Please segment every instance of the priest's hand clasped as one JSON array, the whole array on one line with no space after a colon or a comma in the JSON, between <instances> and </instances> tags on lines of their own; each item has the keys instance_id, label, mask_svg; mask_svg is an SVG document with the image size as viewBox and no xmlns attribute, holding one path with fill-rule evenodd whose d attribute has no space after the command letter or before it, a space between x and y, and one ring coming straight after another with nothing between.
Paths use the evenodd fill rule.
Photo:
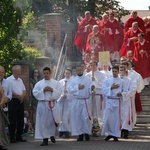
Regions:
<instances>
[{"instance_id":1,"label":"priest's hand clasped","mask_svg":"<svg viewBox=\"0 0 150 150\"><path fill-rule=\"evenodd\" d=\"M79 91L80 90L81 90L85 88L85 86L80 84L78 86Z\"/></svg>"},{"instance_id":2,"label":"priest's hand clasped","mask_svg":"<svg viewBox=\"0 0 150 150\"><path fill-rule=\"evenodd\" d=\"M111 89L118 89L119 88L119 84L115 84L115 82L111 87Z\"/></svg>"},{"instance_id":3,"label":"priest's hand clasped","mask_svg":"<svg viewBox=\"0 0 150 150\"><path fill-rule=\"evenodd\" d=\"M53 92L53 88L49 86L46 86L43 90L45 92L49 92L47 91Z\"/></svg>"},{"instance_id":4,"label":"priest's hand clasped","mask_svg":"<svg viewBox=\"0 0 150 150\"><path fill-rule=\"evenodd\" d=\"M118 98L119 97L122 97L122 93L117 93Z\"/></svg>"}]
</instances>

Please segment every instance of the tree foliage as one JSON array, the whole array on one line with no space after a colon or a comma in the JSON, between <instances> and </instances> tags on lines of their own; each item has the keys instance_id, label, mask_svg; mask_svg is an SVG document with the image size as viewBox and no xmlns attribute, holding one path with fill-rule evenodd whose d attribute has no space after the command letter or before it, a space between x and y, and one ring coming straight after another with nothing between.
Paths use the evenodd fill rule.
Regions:
<instances>
[{"instance_id":1,"label":"tree foliage","mask_svg":"<svg viewBox=\"0 0 150 150\"><path fill-rule=\"evenodd\" d=\"M118 16L120 18L125 15L129 14L129 11L124 9L121 5L120 7L120 2L119 2L115 0L57 0L53 6L53 11L55 12L59 12L63 14L65 20L69 18L70 22L74 22L78 16L83 16L85 11L89 10L91 12L92 16L100 18L102 15L103 14L109 12L115 12Z\"/></svg>"},{"instance_id":2,"label":"tree foliage","mask_svg":"<svg viewBox=\"0 0 150 150\"><path fill-rule=\"evenodd\" d=\"M33 61L33 57L35 57L37 56L32 53L31 54L31 50L28 52L26 51L24 46L23 45L24 38L26 30L30 27L32 21L33 12L30 11L30 7L28 1L30 0L23 0L25 1L19 0L17 1L18 5L22 7L16 7L15 2L15 0L3 0L1 1L0 2L0 47L0 65L1 65L5 68L6 72L6 76L10 75L11 71L11 64L13 61L20 60L29 60L26 58L30 57ZM21 2L23 2L24 5L23 6ZM18 37L19 34L19 39ZM20 1L20 5L19 4Z\"/></svg>"},{"instance_id":3,"label":"tree foliage","mask_svg":"<svg viewBox=\"0 0 150 150\"><path fill-rule=\"evenodd\" d=\"M32 0L32 4L30 5L32 5L32 9L34 12L34 16L38 17L42 15L47 13L51 13L52 11L52 4L55 2L52 0Z\"/></svg>"},{"instance_id":4,"label":"tree foliage","mask_svg":"<svg viewBox=\"0 0 150 150\"><path fill-rule=\"evenodd\" d=\"M31 69L35 68L36 66L35 67L36 62L36 58L41 56L41 55L38 51L37 49L29 47L25 47L24 51L23 52L24 60L26 60L28 62Z\"/></svg>"},{"instance_id":5,"label":"tree foliage","mask_svg":"<svg viewBox=\"0 0 150 150\"><path fill-rule=\"evenodd\" d=\"M23 51L22 46L18 40L17 42L17 36L19 32L19 28L22 22L22 17L21 10L18 8L14 8L14 1L12 0L7 0L3 1L4 0L0 1L0 23L1 21L0 28L0 54L1 66L2 64L8 73L10 72L10 70L11 62L22 58L21 50L22 52L22 49Z\"/></svg>"}]
</instances>

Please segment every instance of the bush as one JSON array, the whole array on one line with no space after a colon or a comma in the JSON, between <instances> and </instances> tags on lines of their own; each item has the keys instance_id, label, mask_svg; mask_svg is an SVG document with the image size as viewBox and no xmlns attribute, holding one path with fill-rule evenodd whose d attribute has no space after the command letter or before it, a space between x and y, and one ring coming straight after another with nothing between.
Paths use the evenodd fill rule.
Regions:
<instances>
[{"instance_id":1,"label":"bush","mask_svg":"<svg viewBox=\"0 0 150 150\"><path fill-rule=\"evenodd\" d=\"M36 58L41 56L41 55L38 51L37 49L30 47L25 47L23 53L23 60L26 60L29 64L30 68L32 69L36 67L35 64Z\"/></svg>"}]
</instances>

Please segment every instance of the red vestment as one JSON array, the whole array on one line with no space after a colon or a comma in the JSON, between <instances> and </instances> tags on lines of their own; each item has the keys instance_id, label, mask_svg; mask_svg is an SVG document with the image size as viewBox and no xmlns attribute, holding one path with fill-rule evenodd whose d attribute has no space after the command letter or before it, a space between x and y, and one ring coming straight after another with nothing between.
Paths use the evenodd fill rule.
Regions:
<instances>
[{"instance_id":1,"label":"red vestment","mask_svg":"<svg viewBox=\"0 0 150 150\"><path fill-rule=\"evenodd\" d=\"M86 44L87 38L90 32L91 34L92 30L92 27L91 29L87 29L86 33L85 31L84 33L85 27L85 26L90 24L90 25L94 26L92 25L97 25L97 23L95 19L94 18L90 18L90 20L88 20L85 18L79 23L78 28L78 29L76 33L74 41L74 45L81 51L85 51L86 47Z\"/></svg>"},{"instance_id":2,"label":"red vestment","mask_svg":"<svg viewBox=\"0 0 150 150\"><path fill-rule=\"evenodd\" d=\"M136 112L138 113L142 113L142 106L140 97L140 93L137 93L136 91L135 98L135 104Z\"/></svg>"},{"instance_id":3,"label":"red vestment","mask_svg":"<svg viewBox=\"0 0 150 150\"><path fill-rule=\"evenodd\" d=\"M111 52L109 53L113 53L115 51L114 46L113 32L111 35L112 29L112 23L108 20L105 24L103 20L102 19L99 23L99 27L100 31L104 36L104 43L105 41L104 46L105 50ZM108 31L103 30L106 28L110 28L109 29Z\"/></svg>"},{"instance_id":4,"label":"red vestment","mask_svg":"<svg viewBox=\"0 0 150 150\"><path fill-rule=\"evenodd\" d=\"M134 54L135 44L137 41L131 41L130 38L135 37L137 37L139 33L143 33L142 32L139 28L135 33L132 29L129 29L124 35L124 40L122 46L120 50L120 56L126 56L127 51L131 50L131 52L132 50Z\"/></svg>"},{"instance_id":5,"label":"red vestment","mask_svg":"<svg viewBox=\"0 0 150 150\"><path fill-rule=\"evenodd\" d=\"M138 42L136 42L135 47L134 58L138 63L139 65L138 70L135 70L144 78L142 79L149 77L150 77L150 44L149 42L145 40L144 43L145 44L141 44L138 40ZM143 50L146 52L142 54L141 51L141 50Z\"/></svg>"},{"instance_id":6,"label":"red vestment","mask_svg":"<svg viewBox=\"0 0 150 150\"><path fill-rule=\"evenodd\" d=\"M150 30L149 32L147 31L146 30L149 29L150 29L150 22L145 25L145 26L145 33L144 38L148 41L150 42Z\"/></svg>"},{"instance_id":7,"label":"red vestment","mask_svg":"<svg viewBox=\"0 0 150 150\"><path fill-rule=\"evenodd\" d=\"M92 31L88 36L86 45L86 49L85 53L91 53L92 51L93 50L94 50L95 60L98 61L99 61L98 54L99 52L104 50L104 35L99 32L96 34L95 35Z\"/></svg>"},{"instance_id":8,"label":"red vestment","mask_svg":"<svg viewBox=\"0 0 150 150\"><path fill-rule=\"evenodd\" d=\"M119 51L122 45L123 41L123 37L124 33L123 35L123 29L120 23L120 22L115 19L115 20L110 22L112 22L112 27L110 28L112 28L114 43L113 42L114 46L114 49L117 51Z\"/></svg>"},{"instance_id":9,"label":"red vestment","mask_svg":"<svg viewBox=\"0 0 150 150\"><path fill-rule=\"evenodd\" d=\"M127 32L132 26L133 21L134 22L138 22L138 27L144 32L145 32L144 21L142 19L142 17L141 19L138 15L134 20L131 16L125 23L124 26L124 31Z\"/></svg>"}]
</instances>

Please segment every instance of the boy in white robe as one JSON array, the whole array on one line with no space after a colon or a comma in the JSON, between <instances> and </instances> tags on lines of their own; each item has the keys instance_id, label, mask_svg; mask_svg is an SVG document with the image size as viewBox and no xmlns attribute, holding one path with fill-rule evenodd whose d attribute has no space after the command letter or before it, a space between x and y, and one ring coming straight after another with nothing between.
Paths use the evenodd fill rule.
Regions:
<instances>
[{"instance_id":1,"label":"boy in white robe","mask_svg":"<svg viewBox=\"0 0 150 150\"><path fill-rule=\"evenodd\" d=\"M85 135L85 140L88 141L90 140L89 134L91 134L92 124L90 108L91 106L91 102L90 97L92 81L90 78L85 76L83 72L83 68L82 66L78 66L77 68L76 66L77 75L78 76L73 79L72 79L69 85L68 90L70 94L72 94L71 114L70 122L71 128L71 134L73 135L77 135L80 137L76 140L79 141L83 141ZM94 89L94 86L93 87Z\"/></svg>"},{"instance_id":2,"label":"boy in white robe","mask_svg":"<svg viewBox=\"0 0 150 150\"><path fill-rule=\"evenodd\" d=\"M95 103L94 101L95 105L96 108L91 108L95 111L93 115L96 115L97 119L98 117L98 122L100 127L102 126L103 118L104 103L103 100L104 100L101 92L102 84L103 82L106 78L105 74L104 74L97 69L98 63L96 61L92 62L91 60L90 64L91 70L93 69L94 74L93 85L95 85L95 99L94 97ZM90 71L90 72L85 75L89 77L92 79L92 71ZM95 133L93 133L93 136L99 136ZM94 119L94 116L93 117Z\"/></svg>"},{"instance_id":3,"label":"boy in white robe","mask_svg":"<svg viewBox=\"0 0 150 150\"><path fill-rule=\"evenodd\" d=\"M60 122L58 130L59 130L59 137L62 137L64 134L66 138L68 138L71 136L69 135L70 129L70 109L72 97L71 94L68 93L68 86L71 80L71 69L67 68L66 70L65 68L65 74L64 72L65 78L59 81L59 82L63 88L61 96L57 101L57 103L59 110L61 118L61 122Z\"/></svg>"},{"instance_id":4,"label":"boy in white robe","mask_svg":"<svg viewBox=\"0 0 150 150\"><path fill-rule=\"evenodd\" d=\"M126 70L125 66L119 66L119 73L120 77L123 81L123 89L122 93L121 110L121 137L128 138L129 132L130 131L132 131L132 119L131 102L131 96L132 98L134 94L135 95L136 90L135 85L131 80L131 79L127 77L127 73L128 73Z\"/></svg>"},{"instance_id":5,"label":"boy in white robe","mask_svg":"<svg viewBox=\"0 0 150 150\"><path fill-rule=\"evenodd\" d=\"M56 142L54 137L56 129L57 126L60 121L59 111L56 104L56 100L61 96L62 90L61 84L57 81L51 78L52 73L51 72L50 68L46 67L43 69L44 79L36 83L33 89L33 94L34 96L38 101L36 116L35 135L35 139L43 139L43 144L42 142L41 146L45 146L48 145L48 139L49 137L54 144Z\"/></svg>"},{"instance_id":6,"label":"boy in white robe","mask_svg":"<svg viewBox=\"0 0 150 150\"><path fill-rule=\"evenodd\" d=\"M131 68L132 66L130 61L126 61L128 62L123 62L122 65L124 65L128 71L128 76L131 80L134 85L134 86L137 91L137 93L140 93L144 87L144 85L142 77L137 73L133 70ZM131 106L132 116L132 121L133 129L136 123L137 118L136 107L135 100L135 96L134 94L131 98L131 102L132 108Z\"/></svg>"},{"instance_id":7,"label":"boy in white robe","mask_svg":"<svg viewBox=\"0 0 150 150\"><path fill-rule=\"evenodd\" d=\"M118 76L119 72L119 67L117 66L112 67L113 77L109 78L106 79L102 85L102 93L105 97L105 102L104 117L104 121L103 123L101 135L103 135L107 136L105 139L106 142L112 138L114 138L114 141L118 141L118 137L122 136L121 135L121 103L122 89L123 85L122 78L121 80Z\"/></svg>"},{"instance_id":8,"label":"boy in white robe","mask_svg":"<svg viewBox=\"0 0 150 150\"><path fill-rule=\"evenodd\" d=\"M136 91L137 90L135 95L133 97L134 101L131 101L134 103L131 105L135 105L135 111L133 111L133 123L134 121L133 127L133 129L136 124L137 118L137 113L141 113L142 111L142 106L140 96L141 91L144 89L144 81L141 75L134 70L132 68L132 62L130 61L128 61L128 71L129 77L132 73L134 75L130 78L132 78L131 81L132 79L135 83L137 87Z\"/></svg>"}]
</instances>

